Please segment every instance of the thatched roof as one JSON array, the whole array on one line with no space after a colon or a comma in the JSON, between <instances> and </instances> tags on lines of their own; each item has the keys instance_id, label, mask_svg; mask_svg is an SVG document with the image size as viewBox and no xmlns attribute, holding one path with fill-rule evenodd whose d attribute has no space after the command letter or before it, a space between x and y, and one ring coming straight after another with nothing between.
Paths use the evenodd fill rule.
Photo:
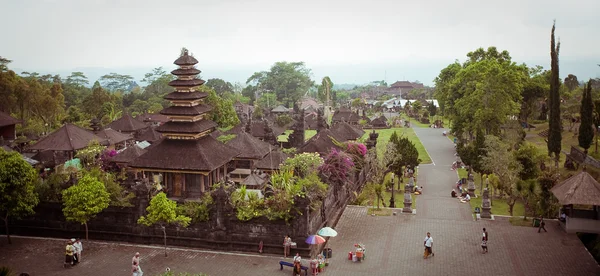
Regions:
<instances>
[{"instance_id":1,"label":"thatched roof","mask_svg":"<svg viewBox=\"0 0 600 276\"><path fill-rule=\"evenodd\" d=\"M0 111L0 127L21 123L21 120L16 119L5 113Z\"/></svg>"},{"instance_id":2,"label":"thatched roof","mask_svg":"<svg viewBox=\"0 0 600 276\"><path fill-rule=\"evenodd\" d=\"M138 135L137 140L140 141L147 141L151 143L159 140L162 139L162 135L153 128L149 128L145 130L144 130Z\"/></svg>"},{"instance_id":3,"label":"thatched roof","mask_svg":"<svg viewBox=\"0 0 600 276\"><path fill-rule=\"evenodd\" d=\"M565 180L551 189L552 192L558 199L561 205L566 205L576 204L581 205L593 205L600 206L600 184L589 174L585 170Z\"/></svg>"},{"instance_id":4,"label":"thatched roof","mask_svg":"<svg viewBox=\"0 0 600 276\"><path fill-rule=\"evenodd\" d=\"M244 179L241 183L243 185L256 187L257 186L259 187L264 185L265 184L267 180L267 176L266 175L262 175L262 176L255 173L251 173L249 176Z\"/></svg>"},{"instance_id":5,"label":"thatched roof","mask_svg":"<svg viewBox=\"0 0 600 276\"><path fill-rule=\"evenodd\" d=\"M265 130L265 122L263 121L252 121L251 128L251 133L254 137L263 138L264 138L266 133ZM273 132L273 133L276 137L284 133L285 129L280 127L275 124L274 124L270 126ZM246 127L242 126L242 129Z\"/></svg>"},{"instance_id":6,"label":"thatched roof","mask_svg":"<svg viewBox=\"0 0 600 276\"><path fill-rule=\"evenodd\" d=\"M69 160L69 156L66 152L62 151L56 151L48 150L46 151L41 151L32 156L31 159L35 160L41 163L42 166L47 167L54 167L58 165L63 164L67 161Z\"/></svg>"},{"instance_id":7,"label":"thatched roof","mask_svg":"<svg viewBox=\"0 0 600 276\"><path fill-rule=\"evenodd\" d=\"M240 154L235 158L244 159L261 159L267 155L271 150L271 146L266 142L262 141L248 133L242 131L234 138L227 143L227 145L237 150Z\"/></svg>"},{"instance_id":8,"label":"thatched roof","mask_svg":"<svg viewBox=\"0 0 600 276\"><path fill-rule=\"evenodd\" d=\"M142 155L130 163L130 167L156 169L184 171L200 171L209 172L224 165L238 155L237 151L226 145L218 141L209 134L197 140L188 140L164 139L152 145L148 152Z\"/></svg>"},{"instance_id":9,"label":"thatched roof","mask_svg":"<svg viewBox=\"0 0 600 276\"><path fill-rule=\"evenodd\" d=\"M337 122L357 122L360 120L360 116L356 113L348 109L341 109L335 111L332 117L332 121Z\"/></svg>"},{"instance_id":10,"label":"thatched roof","mask_svg":"<svg viewBox=\"0 0 600 276\"><path fill-rule=\"evenodd\" d=\"M131 115L126 113L120 118L114 121L107 125L107 128L109 128L122 132L127 132L129 133L137 131L148 127L148 126L139 120L134 119Z\"/></svg>"},{"instance_id":11,"label":"thatched roof","mask_svg":"<svg viewBox=\"0 0 600 276\"><path fill-rule=\"evenodd\" d=\"M299 152L317 152L322 155L326 155L330 152L331 148L340 148L333 142L332 138L338 141L344 141L330 130L326 129L318 132L315 136L311 137L299 150Z\"/></svg>"},{"instance_id":12,"label":"thatched roof","mask_svg":"<svg viewBox=\"0 0 600 276\"><path fill-rule=\"evenodd\" d=\"M255 162L254 164L255 168L263 170L277 170L279 169L279 165L283 163L288 157L288 155L277 149L270 152L265 157L260 160L256 161Z\"/></svg>"},{"instance_id":13,"label":"thatched roof","mask_svg":"<svg viewBox=\"0 0 600 276\"><path fill-rule=\"evenodd\" d=\"M147 150L143 149L136 145L131 146L114 156L108 160L117 163L128 163L134 160L140 156L147 152Z\"/></svg>"},{"instance_id":14,"label":"thatched roof","mask_svg":"<svg viewBox=\"0 0 600 276\"><path fill-rule=\"evenodd\" d=\"M388 126L387 121L387 119L383 116L376 118L371 121L370 123L372 126L379 127L386 127Z\"/></svg>"},{"instance_id":15,"label":"thatched roof","mask_svg":"<svg viewBox=\"0 0 600 276\"><path fill-rule=\"evenodd\" d=\"M271 110L271 112L278 113L284 113L289 112L289 109L283 106L284 105L280 105L276 107Z\"/></svg>"},{"instance_id":16,"label":"thatched roof","mask_svg":"<svg viewBox=\"0 0 600 276\"><path fill-rule=\"evenodd\" d=\"M365 132L361 129L355 127L345 122L337 122L331 129L331 130L335 135L341 139L340 142L351 140L356 140L363 136Z\"/></svg>"},{"instance_id":17,"label":"thatched roof","mask_svg":"<svg viewBox=\"0 0 600 276\"><path fill-rule=\"evenodd\" d=\"M136 119L146 123L165 123L169 121L169 119L166 115L160 114L148 113L144 113L139 115L134 119Z\"/></svg>"},{"instance_id":18,"label":"thatched roof","mask_svg":"<svg viewBox=\"0 0 600 276\"><path fill-rule=\"evenodd\" d=\"M104 139L108 140L109 144L112 145L120 143L128 140L132 140L133 138L131 135L122 133L115 130L109 128L105 128L94 132L96 135Z\"/></svg>"},{"instance_id":19,"label":"thatched roof","mask_svg":"<svg viewBox=\"0 0 600 276\"><path fill-rule=\"evenodd\" d=\"M100 137L87 130L69 123L46 136L33 145L27 148L30 150L38 150L43 151L47 150L58 151L75 151L87 147L90 142L95 140L101 144L108 145L108 140Z\"/></svg>"}]
</instances>

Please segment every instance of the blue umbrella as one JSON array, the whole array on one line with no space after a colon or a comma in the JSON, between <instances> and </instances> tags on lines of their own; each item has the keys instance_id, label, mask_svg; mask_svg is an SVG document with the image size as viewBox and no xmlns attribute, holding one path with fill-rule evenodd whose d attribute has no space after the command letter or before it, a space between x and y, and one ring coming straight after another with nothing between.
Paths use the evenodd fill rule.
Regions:
<instances>
[{"instance_id":1,"label":"blue umbrella","mask_svg":"<svg viewBox=\"0 0 600 276\"><path fill-rule=\"evenodd\" d=\"M321 229L318 232L319 235L325 237L333 237L337 236L338 233L333 229L330 227L325 227Z\"/></svg>"}]
</instances>

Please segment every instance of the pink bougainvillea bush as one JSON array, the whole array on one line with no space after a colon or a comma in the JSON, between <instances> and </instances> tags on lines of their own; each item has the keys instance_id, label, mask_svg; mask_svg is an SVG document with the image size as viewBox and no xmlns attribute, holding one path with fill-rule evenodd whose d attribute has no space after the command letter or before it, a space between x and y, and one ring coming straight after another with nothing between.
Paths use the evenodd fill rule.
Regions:
<instances>
[{"instance_id":1,"label":"pink bougainvillea bush","mask_svg":"<svg viewBox=\"0 0 600 276\"><path fill-rule=\"evenodd\" d=\"M324 162L319 168L319 172L325 179L329 184L333 184L338 186L342 186L347 182L354 165L352 158L349 154L338 150L339 149L332 148L329 154L325 157Z\"/></svg>"}]
</instances>

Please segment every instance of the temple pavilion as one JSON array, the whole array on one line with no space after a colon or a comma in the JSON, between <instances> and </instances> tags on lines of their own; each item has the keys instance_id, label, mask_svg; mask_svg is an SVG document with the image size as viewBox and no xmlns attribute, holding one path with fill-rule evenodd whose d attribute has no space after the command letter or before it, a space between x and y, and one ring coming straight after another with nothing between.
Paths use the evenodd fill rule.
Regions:
<instances>
[{"instance_id":1,"label":"temple pavilion","mask_svg":"<svg viewBox=\"0 0 600 276\"><path fill-rule=\"evenodd\" d=\"M196 77L201 72L194 66L199 62L185 50L174 63L180 68L170 72L178 78L168 84L176 90L163 98L171 102L171 106L162 110L160 114L166 115L170 120L155 129L165 138L150 146L149 150L129 164L131 168L149 178L160 182L166 189L168 197L175 198L191 198L199 196L214 184L225 178L227 171L227 164L239 154L233 149L218 141L210 135L216 128L217 124L208 119L212 107L204 103L204 99L209 95L196 89L206 82Z\"/></svg>"}]
</instances>

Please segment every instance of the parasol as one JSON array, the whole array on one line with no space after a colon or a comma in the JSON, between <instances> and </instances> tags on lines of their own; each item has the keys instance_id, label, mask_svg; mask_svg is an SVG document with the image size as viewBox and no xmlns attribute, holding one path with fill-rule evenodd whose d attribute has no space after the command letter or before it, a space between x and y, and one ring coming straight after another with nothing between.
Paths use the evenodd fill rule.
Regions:
<instances>
[{"instance_id":1,"label":"parasol","mask_svg":"<svg viewBox=\"0 0 600 276\"><path fill-rule=\"evenodd\" d=\"M312 244L310 245L325 243L325 239L322 237L318 235L311 235L304 241L308 244Z\"/></svg>"},{"instance_id":2,"label":"parasol","mask_svg":"<svg viewBox=\"0 0 600 276\"><path fill-rule=\"evenodd\" d=\"M318 231L318 235L325 237L333 237L337 236L338 233L333 229L330 227L324 227Z\"/></svg>"}]
</instances>

